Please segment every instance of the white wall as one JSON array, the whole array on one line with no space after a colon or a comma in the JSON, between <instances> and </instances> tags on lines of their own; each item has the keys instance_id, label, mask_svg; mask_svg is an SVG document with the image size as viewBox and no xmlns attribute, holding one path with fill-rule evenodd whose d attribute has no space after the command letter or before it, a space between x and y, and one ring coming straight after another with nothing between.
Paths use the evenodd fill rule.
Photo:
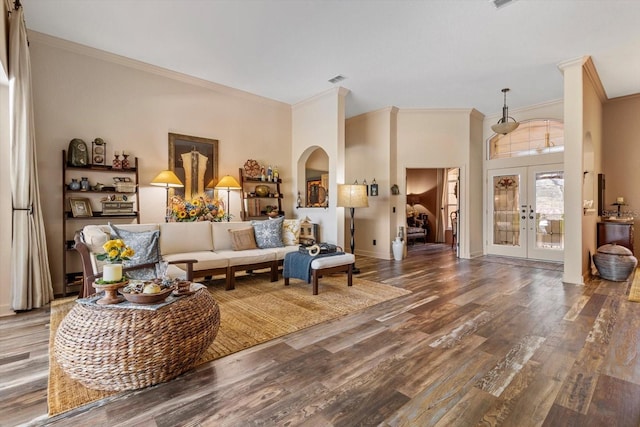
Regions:
<instances>
[{"instance_id":1,"label":"white wall","mask_svg":"<svg viewBox=\"0 0 640 427\"><path fill-rule=\"evenodd\" d=\"M301 208L295 209L294 215L302 219L307 217L314 223L319 224L320 228L321 240L338 244L344 248L344 233L343 208L336 208L337 183L344 183L345 153L345 100L348 90L341 88L334 88L309 99L294 105L292 109L292 128L291 169L295 178L292 192L304 194L306 190L305 173L305 163L315 148L320 147L327 153L329 160L329 186L328 190L329 204L328 208Z\"/></svg>"},{"instance_id":2,"label":"white wall","mask_svg":"<svg viewBox=\"0 0 640 427\"><path fill-rule=\"evenodd\" d=\"M345 183L353 183L356 179L361 185L365 179L369 185L375 180L379 188L378 196L372 196L368 197L369 207L355 210L355 227L356 253L384 259L392 259L391 243L397 234L396 220L392 210L396 203L398 196L391 195L390 188L396 177L392 176L391 161L395 154L395 139L393 135L398 108L389 107L364 114L348 119L346 125L346 152L347 166L345 174Z\"/></svg>"},{"instance_id":3,"label":"white wall","mask_svg":"<svg viewBox=\"0 0 640 427\"><path fill-rule=\"evenodd\" d=\"M397 169L395 179L400 188L396 218L398 224L404 224L406 200L405 176L407 168L443 168L460 167L460 188L461 219L459 230L461 236L459 257L468 258L482 254L482 159L480 155L482 144L481 122L483 115L472 109L446 109L438 110L416 109L401 109L398 114L398 148Z\"/></svg>"},{"instance_id":4,"label":"white wall","mask_svg":"<svg viewBox=\"0 0 640 427\"><path fill-rule=\"evenodd\" d=\"M581 58L577 60L568 61L560 66L564 77L564 121L565 143L564 160L565 176L565 236L564 269L563 281L568 283L583 284L583 274L582 203L582 166L583 152L582 141L584 133L583 110L584 102L583 69L584 60Z\"/></svg>"},{"instance_id":5,"label":"white wall","mask_svg":"<svg viewBox=\"0 0 640 427\"><path fill-rule=\"evenodd\" d=\"M603 105L604 99L600 97L603 93L596 73L594 82L593 74L585 71L583 75L583 90L584 102L582 108L583 112L582 159L582 194L585 194L584 185L592 185L591 192L594 196L594 203L597 203L597 175L602 172L602 143ZM591 273L591 256L597 252L597 223L600 218L595 210L588 213L581 209L582 217L582 273L585 278ZM588 180L584 174L589 168L593 171ZM587 62L586 66L593 71L592 62ZM585 150L591 150L590 155L585 155ZM612 193L608 197L616 197ZM605 206L607 210L612 206ZM581 196L580 201L585 199Z\"/></svg>"},{"instance_id":6,"label":"white wall","mask_svg":"<svg viewBox=\"0 0 640 427\"><path fill-rule=\"evenodd\" d=\"M61 156L72 138L82 138L89 144L96 136L105 139L110 160L114 149L121 150L125 148L140 159L140 202L141 222L163 222L165 190L148 184L156 174L168 166L168 132L219 139L219 176L229 174L238 178L238 170L248 159L279 166L286 215L293 218L295 204L293 171L291 166L291 106L219 85L214 84L36 33L30 33L31 53L33 69L34 101L40 182L48 247L55 292L62 293L62 271L60 251L63 239L62 235ZM237 221L240 217L240 193L231 192L230 211ZM80 222L74 221L70 228L79 226Z\"/></svg>"}]
</instances>

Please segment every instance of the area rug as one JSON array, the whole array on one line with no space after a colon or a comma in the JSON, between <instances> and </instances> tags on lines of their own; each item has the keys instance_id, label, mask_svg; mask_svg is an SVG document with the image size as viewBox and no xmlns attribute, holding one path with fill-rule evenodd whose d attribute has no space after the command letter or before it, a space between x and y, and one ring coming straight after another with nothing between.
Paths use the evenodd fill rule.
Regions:
<instances>
[{"instance_id":1,"label":"area rug","mask_svg":"<svg viewBox=\"0 0 640 427\"><path fill-rule=\"evenodd\" d=\"M222 286L209 286L209 290L219 304L221 313L221 325L214 343L208 348L198 364L207 362L299 330L361 310L367 307L411 293L406 290L354 277L352 287L347 287L345 275L327 276L320 280L318 296L311 295L311 285L295 280L286 288L281 281L270 283L265 275L237 277L236 290L224 291ZM50 365L49 370L48 399L49 415L53 416L91 402L119 393L113 392L92 390L66 376L53 357L53 345L57 327L75 303L75 298L54 301L51 306L49 353Z\"/></svg>"}]
</instances>

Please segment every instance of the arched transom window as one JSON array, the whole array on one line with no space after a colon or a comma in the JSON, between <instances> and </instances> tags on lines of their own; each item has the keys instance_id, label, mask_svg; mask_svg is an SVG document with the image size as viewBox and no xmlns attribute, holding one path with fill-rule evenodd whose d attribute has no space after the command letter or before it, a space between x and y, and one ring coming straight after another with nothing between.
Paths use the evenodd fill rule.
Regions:
<instances>
[{"instance_id":1,"label":"arched transom window","mask_svg":"<svg viewBox=\"0 0 640 427\"><path fill-rule=\"evenodd\" d=\"M564 151L564 125L561 121L547 119L545 120L534 120L521 122L518 128L514 131L506 135L498 134L490 138L488 142L489 144L488 154L489 160L496 159L536 155L560 152Z\"/></svg>"}]
</instances>

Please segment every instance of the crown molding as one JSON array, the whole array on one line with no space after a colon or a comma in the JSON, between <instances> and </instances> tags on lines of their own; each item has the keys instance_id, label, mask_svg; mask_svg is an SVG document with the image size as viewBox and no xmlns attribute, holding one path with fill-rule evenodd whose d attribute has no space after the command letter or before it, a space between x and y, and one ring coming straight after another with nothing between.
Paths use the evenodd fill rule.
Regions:
<instances>
[{"instance_id":1,"label":"crown molding","mask_svg":"<svg viewBox=\"0 0 640 427\"><path fill-rule=\"evenodd\" d=\"M311 97L295 103L292 105L292 109L296 109L304 106L309 103L312 103L316 101L329 95L334 95L338 97L345 97L350 91L349 89L342 87L333 87L325 91L319 93Z\"/></svg>"},{"instance_id":2,"label":"crown molding","mask_svg":"<svg viewBox=\"0 0 640 427\"><path fill-rule=\"evenodd\" d=\"M393 106L390 106L367 112L351 117L347 118L347 122L352 122L361 120L380 114L387 114L390 116L397 114L401 110L397 107Z\"/></svg>"},{"instance_id":3,"label":"crown molding","mask_svg":"<svg viewBox=\"0 0 640 427\"><path fill-rule=\"evenodd\" d=\"M203 79L192 76L140 61L94 48L28 29L28 37L31 42L36 42L45 45L81 55L123 66L133 69L157 75L177 81L197 86L223 94L227 95L279 106L291 108L290 104L272 99Z\"/></svg>"},{"instance_id":4,"label":"crown molding","mask_svg":"<svg viewBox=\"0 0 640 427\"><path fill-rule=\"evenodd\" d=\"M601 103L607 102L608 100L606 93L597 71L590 55L585 62L583 67L587 76L591 82L594 89Z\"/></svg>"}]
</instances>

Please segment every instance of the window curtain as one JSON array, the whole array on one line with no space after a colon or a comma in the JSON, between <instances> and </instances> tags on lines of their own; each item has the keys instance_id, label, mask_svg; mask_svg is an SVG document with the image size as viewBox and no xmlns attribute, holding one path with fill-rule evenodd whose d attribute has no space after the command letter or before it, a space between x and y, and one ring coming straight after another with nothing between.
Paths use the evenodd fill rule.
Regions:
<instances>
[{"instance_id":1,"label":"window curtain","mask_svg":"<svg viewBox=\"0 0 640 427\"><path fill-rule=\"evenodd\" d=\"M10 172L13 210L13 228L11 257L12 310L26 310L41 307L49 303L53 298L53 290L46 246L46 241L40 202L37 172L35 133L31 89L31 70L26 28L23 9L19 4L11 13L9 21L9 66L11 130L11 168Z\"/></svg>"}]
</instances>

